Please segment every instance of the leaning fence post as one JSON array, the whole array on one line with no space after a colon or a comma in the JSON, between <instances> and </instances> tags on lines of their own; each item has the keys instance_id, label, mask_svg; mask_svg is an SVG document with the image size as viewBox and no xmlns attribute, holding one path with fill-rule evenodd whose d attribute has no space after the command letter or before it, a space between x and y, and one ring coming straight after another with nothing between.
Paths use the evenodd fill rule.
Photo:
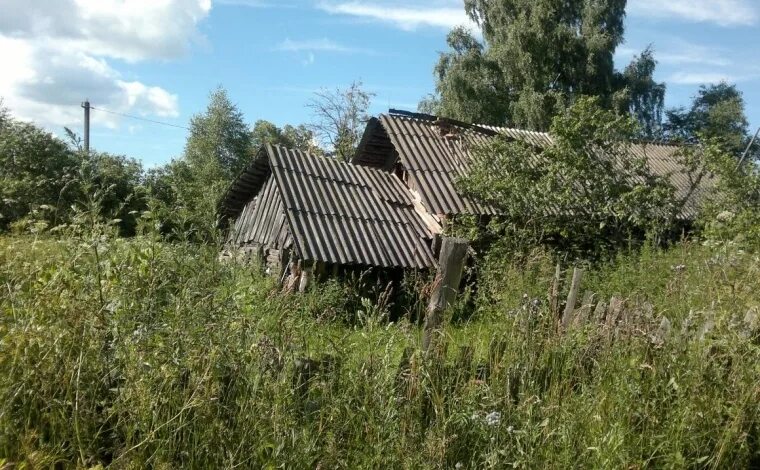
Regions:
<instances>
[{"instance_id":1,"label":"leaning fence post","mask_svg":"<svg viewBox=\"0 0 760 470\"><path fill-rule=\"evenodd\" d=\"M447 237L443 239L439 259L438 271L425 318L423 333L423 350L427 353L430 348L433 336L440 327L443 319L443 313L454 301L460 284L469 244L465 239Z\"/></svg>"},{"instance_id":2,"label":"leaning fence post","mask_svg":"<svg viewBox=\"0 0 760 470\"><path fill-rule=\"evenodd\" d=\"M574 310L580 288L581 281L583 276L583 269L575 267L573 273L570 290L568 294L566 305L562 318L562 327L566 329L572 318L572 314Z\"/></svg>"}]
</instances>

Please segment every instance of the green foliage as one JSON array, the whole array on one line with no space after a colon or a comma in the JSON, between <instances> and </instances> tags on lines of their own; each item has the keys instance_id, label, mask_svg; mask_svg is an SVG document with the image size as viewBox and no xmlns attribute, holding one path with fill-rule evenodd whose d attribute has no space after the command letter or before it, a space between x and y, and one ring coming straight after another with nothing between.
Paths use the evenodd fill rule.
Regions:
<instances>
[{"instance_id":1,"label":"green foliage","mask_svg":"<svg viewBox=\"0 0 760 470\"><path fill-rule=\"evenodd\" d=\"M147 195L143 183L143 172L142 165L136 160L122 156L98 152L93 152L85 156L78 177L83 195L99 192L99 203L100 215L108 219L119 219L119 231L122 236L131 236L136 234L137 213L146 209L146 199Z\"/></svg>"},{"instance_id":2,"label":"green foliage","mask_svg":"<svg viewBox=\"0 0 760 470\"><path fill-rule=\"evenodd\" d=\"M746 248L756 250L760 249L760 168L757 161L749 161L739 166L734 154L726 150L725 140L705 137L701 138L702 144L695 151L699 151L699 160L703 169L715 176L713 185L707 195L700 219L705 237L712 241L737 243Z\"/></svg>"},{"instance_id":3,"label":"green foliage","mask_svg":"<svg viewBox=\"0 0 760 470\"><path fill-rule=\"evenodd\" d=\"M80 165L79 158L64 142L47 132L31 124L13 119L6 110L0 120L0 231L8 228L9 224L25 217L35 210L40 208L47 209L40 215L50 224L66 219L70 207L76 200L79 194L76 187L77 172Z\"/></svg>"},{"instance_id":4,"label":"green foliage","mask_svg":"<svg viewBox=\"0 0 760 470\"><path fill-rule=\"evenodd\" d=\"M460 181L462 191L495 207L502 214L488 226L491 234L519 252L543 242L552 241L574 256L597 257L612 248L623 246L633 234L659 233L668 228L681 206L669 182L650 173L644 158L637 157L628 150L637 128L633 119L602 109L596 98L580 98L570 109L554 119L551 131L553 142L548 148L538 149L525 143L498 136L473 149L473 164L469 175Z\"/></svg>"},{"instance_id":5,"label":"green foliage","mask_svg":"<svg viewBox=\"0 0 760 470\"><path fill-rule=\"evenodd\" d=\"M586 287L602 294L652 302L655 315L668 315L675 332L687 329L691 311L712 317L715 327L700 340L676 332L664 345L655 347L645 333L608 342L601 329L580 330L561 335L543 306L527 317L522 294L542 298L553 274L552 261L536 252L527 262L494 272L487 282L501 294L490 303L480 303L474 321L449 326L433 361L425 361L419 353L419 329L403 320L392 325L378 319L379 299L365 300L356 315L366 320L358 327L329 321L323 313L343 303L342 288L333 283L308 294L284 296L249 266L221 263L214 247L159 241L152 213L140 218L140 235L132 240L115 237L114 226L99 223L95 213L80 212L62 238L0 238L0 347L0 461L21 466L212 468L240 466L254 468L456 468L497 468L515 466L560 468L675 467L751 467L760 457L758 438L760 351L756 336L741 336L731 326L734 317L760 305L756 284L759 263L756 256L730 249L685 244L667 252L651 249L589 272ZM320 367L299 382L304 356L314 358ZM471 347L472 363L463 359L462 346ZM399 367L406 348L412 351L404 367Z\"/></svg>"},{"instance_id":6,"label":"green foliage","mask_svg":"<svg viewBox=\"0 0 760 470\"><path fill-rule=\"evenodd\" d=\"M655 63L651 50L647 49L621 73L614 70L613 52L623 41L626 0L602 2L587 0L562 1L558 0L466 0L465 11L483 30L483 43L463 28L455 28L448 36L450 51L442 53L435 68L437 97L429 98L420 104L425 111L470 122L498 125L507 125L540 130L547 130L554 117L582 95L597 96L604 107L629 112L641 120L642 130L647 136L659 126L663 105L664 85L653 81Z\"/></svg>"},{"instance_id":7,"label":"green foliage","mask_svg":"<svg viewBox=\"0 0 760 470\"><path fill-rule=\"evenodd\" d=\"M688 142L694 142L701 138L711 139L719 141L725 150L731 153L737 158L744 152L748 142L748 123L745 113L745 104L741 92L734 86L724 82L716 85L701 86L689 109L679 108L668 111L665 127L666 135L673 140L682 140Z\"/></svg>"},{"instance_id":8,"label":"green foliage","mask_svg":"<svg viewBox=\"0 0 760 470\"><path fill-rule=\"evenodd\" d=\"M284 146L286 147L303 151L316 155L323 155L323 150L316 145L314 133L306 125L293 126L288 124L281 128L268 121L262 120L258 120L254 125L252 132L252 146L255 150L267 144Z\"/></svg>"},{"instance_id":9,"label":"green foliage","mask_svg":"<svg viewBox=\"0 0 760 470\"><path fill-rule=\"evenodd\" d=\"M190 123L190 133L185 148L185 159L199 178L206 181L230 181L240 173L252 157L251 135L240 111L230 100L225 89L219 87L210 94L209 103L205 112L194 116Z\"/></svg>"},{"instance_id":10,"label":"green foliage","mask_svg":"<svg viewBox=\"0 0 760 470\"><path fill-rule=\"evenodd\" d=\"M12 224L22 227L39 223L51 228L57 225L68 223L71 219L74 207L86 203L88 197L98 193L100 201L100 216L110 219L119 219L120 234L132 236L135 232L135 212L145 208L145 195L142 189L142 167L135 159L94 151L87 154L77 147L77 137L67 129L71 141L70 145L32 124L14 120L6 110L0 123L0 230L5 230Z\"/></svg>"},{"instance_id":11,"label":"green foliage","mask_svg":"<svg viewBox=\"0 0 760 470\"><path fill-rule=\"evenodd\" d=\"M312 111L314 120L310 127L314 134L330 152L333 156L347 162L352 158L363 134L365 123L369 119L368 110L374 94L363 89L362 81L355 81L347 89L337 89L333 91L323 90L316 93L314 98L307 105Z\"/></svg>"},{"instance_id":12,"label":"green foliage","mask_svg":"<svg viewBox=\"0 0 760 470\"><path fill-rule=\"evenodd\" d=\"M205 179L205 172L200 171L185 159L177 159L162 167L152 169L146 174L145 185L155 206L152 210L157 217L163 234L173 238L178 238L200 242L208 242L217 239L217 209L220 198L229 185L229 181L221 179Z\"/></svg>"},{"instance_id":13,"label":"green foliage","mask_svg":"<svg viewBox=\"0 0 760 470\"><path fill-rule=\"evenodd\" d=\"M656 62L652 48L648 47L639 56L635 56L632 61L624 70L621 77L624 88L616 93L615 100L622 109L621 110L629 113L639 122L641 138L650 139L660 138L662 131L661 127L666 87L664 83L656 83L653 78L656 66Z\"/></svg>"}]
</instances>

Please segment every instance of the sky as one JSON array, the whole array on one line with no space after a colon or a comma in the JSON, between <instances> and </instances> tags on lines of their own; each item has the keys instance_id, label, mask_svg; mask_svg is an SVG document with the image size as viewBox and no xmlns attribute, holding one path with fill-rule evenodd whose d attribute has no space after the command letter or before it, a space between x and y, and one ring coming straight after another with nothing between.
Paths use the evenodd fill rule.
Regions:
<instances>
[{"instance_id":1,"label":"sky","mask_svg":"<svg viewBox=\"0 0 760 470\"><path fill-rule=\"evenodd\" d=\"M15 117L36 122L57 135L63 135L64 125L81 134L83 117L81 102L88 98L92 106L91 147L136 158L149 168L181 156L191 116L204 110L210 90L223 85L250 124L264 118L278 125L308 123L312 117L306 105L320 89L344 88L359 79L375 96L370 112L375 115L392 108L415 110L420 99L434 90L433 67L441 51L446 51L446 32L458 25L472 26L458 0L0 0L0 97ZM667 83L666 107L687 106L701 84L725 81L737 84L744 96L752 130L760 126L760 37L760 0L628 0L625 43L619 47L615 57L619 69L650 44L658 61L656 78ZM176 127L125 117L120 113L169 124Z\"/></svg>"}]
</instances>

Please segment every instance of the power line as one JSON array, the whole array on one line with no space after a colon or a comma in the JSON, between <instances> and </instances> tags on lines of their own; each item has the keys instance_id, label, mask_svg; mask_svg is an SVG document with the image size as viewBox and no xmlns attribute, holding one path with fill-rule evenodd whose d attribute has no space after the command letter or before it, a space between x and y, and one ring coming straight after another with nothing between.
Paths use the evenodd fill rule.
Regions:
<instances>
[{"instance_id":1,"label":"power line","mask_svg":"<svg viewBox=\"0 0 760 470\"><path fill-rule=\"evenodd\" d=\"M99 111L111 114L116 115L138 120L152 123L181 129L190 130L190 128L183 126L140 117L132 115L127 114L90 106L90 109Z\"/></svg>"}]
</instances>

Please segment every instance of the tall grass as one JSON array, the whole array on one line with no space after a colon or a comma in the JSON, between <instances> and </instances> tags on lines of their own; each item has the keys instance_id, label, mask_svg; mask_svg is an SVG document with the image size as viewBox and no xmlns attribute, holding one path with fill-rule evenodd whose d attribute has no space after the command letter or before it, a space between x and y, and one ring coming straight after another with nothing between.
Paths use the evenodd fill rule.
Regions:
<instances>
[{"instance_id":1,"label":"tall grass","mask_svg":"<svg viewBox=\"0 0 760 470\"><path fill-rule=\"evenodd\" d=\"M655 317L668 316L674 332L662 346L635 332L613 341L595 327L560 334L545 308L523 300L545 296L554 269L547 258L537 255L520 266L506 265L483 284L497 287L469 320L448 325L435 353L427 360L419 355L419 329L405 319L388 324L374 298L363 301L361 312L337 312L339 317L360 319L352 324L336 320L329 310L345 305L345 286L331 281L304 295L284 295L253 267L219 262L215 248L179 243L167 244L148 234L128 241L98 230L63 238L0 237L0 461L33 467L110 465L115 468L148 467L342 468L627 467L716 468L757 466L760 460L760 345L757 334L736 328L736 319L760 304L758 257L729 247L714 248L685 243L668 251L646 250L591 272L584 285L605 296L616 294L637 302L651 302ZM686 321L698 323L710 318L716 326L700 339L687 328Z\"/></svg>"}]
</instances>

